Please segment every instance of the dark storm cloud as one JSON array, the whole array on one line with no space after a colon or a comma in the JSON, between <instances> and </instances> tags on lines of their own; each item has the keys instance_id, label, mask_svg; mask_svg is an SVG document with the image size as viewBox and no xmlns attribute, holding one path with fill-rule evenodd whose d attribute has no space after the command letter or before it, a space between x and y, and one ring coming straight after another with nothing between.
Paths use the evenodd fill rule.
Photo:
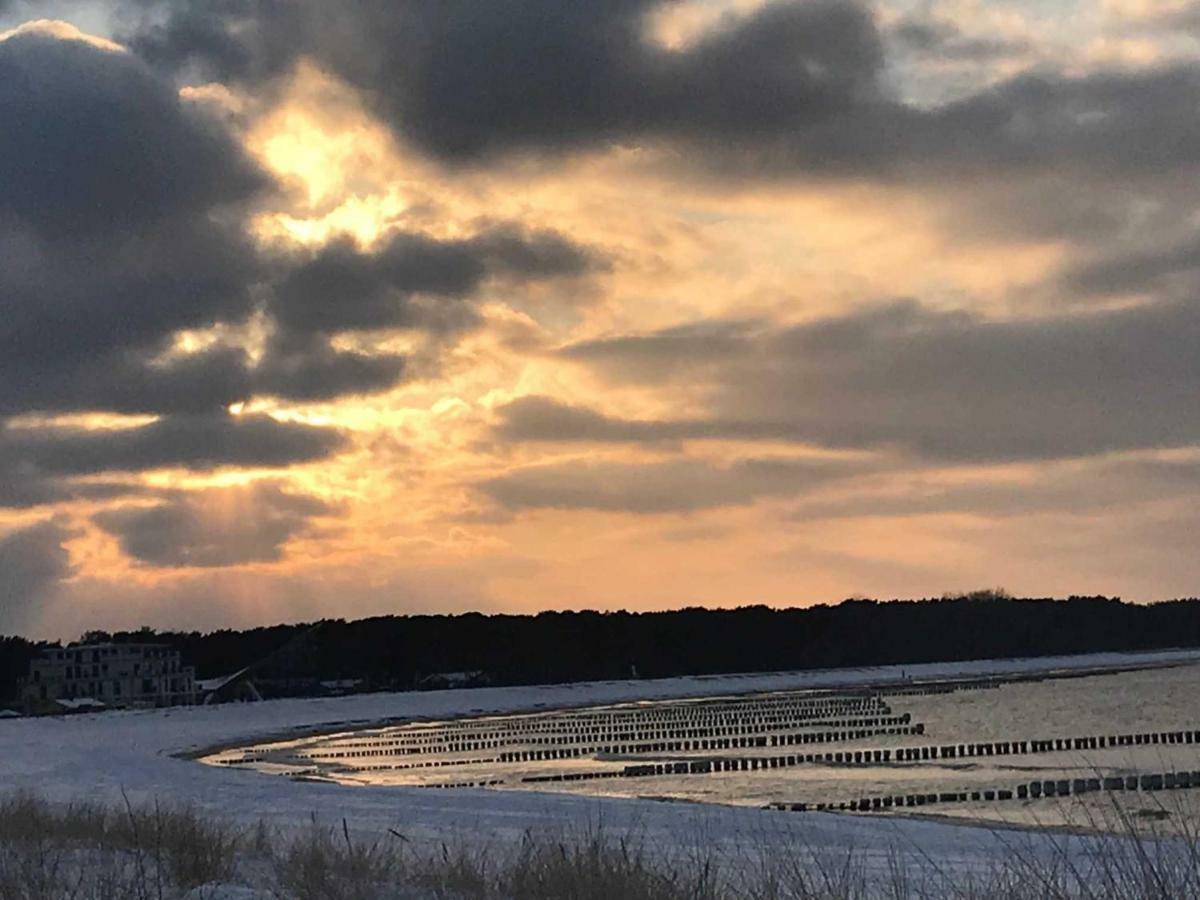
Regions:
<instances>
[{"instance_id":1,"label":"dark storm cloud","mask_svg":"<svg viewBox=\"0 0 1200 900\"><path fill-rule=\"evenodd\" d=\"M968 98L943 106L922 117L906 116L895 124L910 126L898 134L894 152L908 166L920 166L923 155L930 154L934 166L1011 170L1061 166L1065 170L1082 169L1095 173L1156 173L1164 167L1194 166L1200 146L1200 123L1179 114L1200 99L1200 68L1183 66L1132 72L1103 72L1072 78L1046 72L1019 76Z\"/></svg>"},{"instance_id":2,"label":"dark storm cloud","mask_svg":"<svg viewBox=\"0 0 1200 900\"><path fill-rule=\"evenodd\" d=\"M0 508L22 509L75 500L105 500L142 493L146 490L137 485L116 481L77 480L70 477L47 476L19 463L13 464L0 464Z\"/></svg>"},{"instance_id":3,"label":"dark storm cloud","mask_svg":"<svg viewBox=\"0 0 1200 900\"><path fill-rule=\"evenodd\" d=\"M1111 189L1111 177L1142 179L1131 187L1148 190L1164 176L1168 183L1182 172L1194 172L1200 155L1200 122L1187 113L1200 101L1200 67L1176 66L1139 71L1099 71L1075 77L1048 70L1027 72L952 101L924 108L888 100L857 105L810 127L770 135L754 141L710 141L703 146L702 162L710 171L732 177L776 178L805 173L837 177L873 177L879 179L958 180L992 184L1003 178L1053 174L1081 190ZM972 201L970 193L960 193L961 200Z\"/></svg>"},{"instance_id":4,"label":"dark storm cloud","mask_svg":"<svg viewBox=\"0 0 1200 900\"><path fill-rule=\"evenodd\" d=\"M151 10L150 23L132 33L119 36L120 41L154 65L166 69L179 69L201 80L238 81L260 81L282 73L293 62L299 50L298 41L308 33L320 30L319 6L275 0L206 0L202 2L157 2L153 0L134 0L126 5L132 10ZM346 29L356 29L358 24L348 17L344 19ZM163 10L168 13L166 22L159 22L155 14ZM326 35L331 41L343 35L339 30Z\"/></svg>"},{"instance_id":5,"label":"dark storm cloud","mask_svg":"<svg viewBox=\"0 0 1200 900\"><path fill-rule=\"evenodd\" d=\"M219 321L239 321L253 309L250 288L260 275L258 262L239 231L204 221L164 223L127 233L105 229L85 237L40 239L0 220L0 313L0 365L7 369L36 363L53 354L63 366L150 349L178 329L207 327Z\"/></svg>"},{"instance_id":6,"label":"dark storm cloud","mask_svg":"<svg viewBox=\"0 0 1200 900\"><path fill-rule=\"evenodd\" d=\"M520 469L476 485L480 490L507 509L584 509L636 513L675 513L751 503L762 497L792 496L831 481L860 473L866 468L863 464L834 459L762 459L745 459L726 466L701 461L685 459L644 464L600 462L545 465Z\"/></svg>"},{"instance_id":7,"label":"dark storm cloud","mask_svg":"<svg viewBox=\"0 0 1200 900\"><path fill-rule=\"evenodd\" d=\"M308 401L326 401L349 395L365 395L387 389L400 381L408 367L408 359L402 355L381 353L371 354L334 349L324 338L309 336L291 336L283 334L274 337L268 345L266 354L253 373L254 392L289 400Z\"/></svg>"},{"instance_id":8,"label":"dark storm cloud","mask_svg":"<svg viewBox=\"0 0 1200 900\"><path fill-rule=\"evenodd\" d=\"M193 414L218 413L233 402L246 399L252 391L252 374L244 351L233 348L221 348L179 358L164 364L155 364L150 349L113 351L84 360L71 360L51 355L33 360L0 360L0 374L5 384L0 390L0 416L28 411L59 412L98 410L131 413Z\"/></svg>"},{"instance_id":9,"label":"dark storm cloud","mask_svg":"<svg viewBox=\"0 0 1200 900\"><path fill-rule=\"evenodd\" d=\"M696 152L685 158L725 173L764 177L800 172L941 176L952 173L992 177L999 170L1062 168L1099 173L1155 173L1168 166L1194 167L1200 155L1200 121L1190 114L1200 96L1200 77L1193 66L1089 74L1075 78L1050 70L1024 74L940 106L922 107L900 101L887 69L881 33L869 10L850 2L773 2L741 17L727 17L698 40L677 49L663 48L647 36L647 16L668 5L660 0L595 3L554 0L411 0L401 3L367 0L348 8L313 2L286 4L265 0L220 3L180 0L163 4L172 14L130 38L138 52L166 68L206 70L217 78L258 80L282 73L298 55L313 57L362 91L364 97L400 134L445 160L481 160L494 154L652 141L682 142ZM913 19L900 25L899 36L918 48L975 56L1008 50Z\"/></svg>"},{"instance_id":10,"label":"dark storm cloud","mask_svg":"<svg viewBox=\"0 0 1200 900\"><path fill-rule=\"evenodd\" d=\"M608 261L598 252L578 244L552 230L527 229L509 224L489 226L473 237L460 242L482 259L492 273L518 280L531 280L578 276L608 268Z\"/></svg>"},{"instance_id":11,"label":"dark storm cloud","mask_svg":"<svg viewBox=\"0 0 1200 900\"><path fill-rule=\"evenodd\" d=\"M334 429L280 422L264 415L233 416L222 414L166 417L145 426L99 431L70 428L0 428L0 507L26 507L74 499L98 499L140 493L138 485L109 481L78 480L103 473L133 473L172 467L203 471L224 467L274 468L320 460L337 452L344 444L344 436Z\"/></svg>"},{"instance_id":12,"label":"dark storm cloud","mask_svg":"<svg viewBox=\"0 0 1200 900\"><path fill-rule=\"evenodd\" d=\"M130 55L29 30L0 42L0 165L0 214L12 215L51 236L128 228L205 213L216 205L243 200L265 186L266 180L217 122L181 102L176 92Z\"/></svg>"},{"instance_id":13,"label":"dark storm cloud","mask_svg":"<svg viewBox=\"0 0 1200 900\"><path fill-rule=\"evenodd\" d=\"M261 265L237 220L236 209L258 197L268 182L216 122L179 96L134 56L32 29L0 41L0 416L22 411L87 409L164 410L210 408L241 392L230 358L209 356L172 366L152 367L150 361L176 330L242 319L252 310L251 288Z\"/></svg>"},{"instance_id":14,"label":"dark storm cloud","mask_svg":"<svg viewBox=\"0 0 1200 900\"><path fill-rule=\"evenodd\" d=\"M312 530L314 519L334 514L335 509L317 498L286 490L275 484L261 484L250 487L207 490L186 495L149 507L126 507L105 511L93 517L97 525L118 538L124 553L149 565L173 567L217 567L282 559L284 545L291 539Z\"/></svg>"},{"instance_id":15,"label":"dark storm cloud","mask_svg":"<svg viewBox=\"0 0 1200 900\"><path fill-rule=\"evenodd\" d=\"M22 633L37 618L41 604L47 593L71 573L70 557L63 544L70 534L54 519L0 534L0 633Z\"/></svg>"},{"instance_id":16,"label":"dark storm cloud","mask_svg":"<svg viewBox=\"0 0 1200 900\"><path fill-rule=\"evenodd\" d=\"M764 438L786 437L832 447L897 447L929 457L953 460L995 460L1085 455L1125 449L1180 446L1200 442L1200 361L1193 350L1200 338L1200 305L1167 303L1088 315L1012 321L990 321L967 313L936 313L910 301L786 328L730 326L711 356L713 326L691 338L681 330L593 341L566 348L563 356L589 365L613 380L660 386L685 383L708 388L711 401L706 421L630 422L536 404L508 411L508 435L544 439L551 433L583 440L618 440L693 437L749 438L757 426Z\"/></svg>"},{"instance_id":17,"label":"dark storm cloud","mask_svg":"<svg viewBox=\"0 0 1200 900\"><path fill-rule=\"evenodd\" d=\"M288 400L324 400L387 389L409 372L404 357L335 349L330 339L340 331L402 327L437 333L460 331L474 323L473 296L489 278L523 280L581 275L603 265L598 255L551 231L527 231L513 225L484 224L475 236L445 241L397 231L377 254L337 243L309 254L265 256L246 234L245 218L271 190L271 184L216 118L178 96L178 91L135 56L35 26L0 41L0 418L27 412L107 411L208 417L215 423L229 404L265 394ZM220 343L185 356L171 351L178 330L240 325L256 312L265 312L269 334L265 355L252 360L236 343Z\"/></svg>"},{"instance_id":18,"label":"dark storm cloud","mask_svg":"<svg viewBox=\"0 0 1200 900\"><path fill-rule=\"evenodd\" d=\"M212 5L206 1L172 3L173 16L131 38L134 49L157 64L178 67L198 66L219 78L260 78L278 73L290 62L286 51L313 56L361 89L377 110L435 155L464 159L512 149L566 146L621 139L643 133L729 135L794 128L837 112L863 93L872 94L883 55L868 13L850 3L777 3L709 35L684 51L670 51L645 39L645 16L663 4L649 0L613 0L603 3L554 0L427 0L400 3L372 0L341 9L318 3L241 2Z\"/></svg>"},{"instance_id":19,"label":"dark storm cloud","mask_svg":"<svg viewBox=\"0 0 1200 900\"><path fill-rule=\"evenodd\" d=\"M511 225L488 228L469 238L440 240L416 233L395 232L380 249L365 253L348 240L333 241L291 272L279 288L273 312L277 324L287 332L326 334L349 330L422 327L432 330L455 330L475 322L472 309L445 301L464 300L476 292L488 277L506 277L522 280L577 276L604 265L599 256L550 231L526 232ZM441 298L437 303L417 302L421 297Z\"/></svg>"},{"instance_id":20,"label":"dark storm cloud","mask_svg":"<svg viewBox=\"0 0 1200 900\"><path fill-rule=\"evenodd\" d=\"M404 356L333 349L329 339L342 332L402 329L422 332L433 341L450 338L479 324L475 303L483 286L493 279L524 283L547 279L578 277L607 267L600 253L572 242L553 231L529 231L513 225L492 225L467 238L441 240L413 232L395 231L379 248L366 252L347 239L336 240L294 263L273 293L268 309L275 330L267 345L265 355L248 378L253 392L301 400L323 400L346 394L367 393L392 386L411 370Z\"/></svg>"},{"instance_id":21,"label":"dark storm cloud","mask_svg":"<svg viewBox=\"0 0 1200 900\"><path fill-rule=\"evenodd\" d=\"M236 416L222 414L166 417L146 425L122 429L88 430L73 428L11 428L0 431L0 450L7 463L51 475L77 475L104 472L133 472L174 467L205 470L226 466L277 467L323 459L342 447L345 438L337 430L275 420L262 414Z\"/></svg>"}]
</instances>

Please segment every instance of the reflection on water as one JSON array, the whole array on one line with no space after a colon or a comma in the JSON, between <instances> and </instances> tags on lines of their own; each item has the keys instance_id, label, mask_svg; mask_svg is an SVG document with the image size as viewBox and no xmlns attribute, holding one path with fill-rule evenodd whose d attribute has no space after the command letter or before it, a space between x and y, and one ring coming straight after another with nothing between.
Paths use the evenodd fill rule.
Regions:
<instances>
[{"instance_id":1,"label":"reflection on water","mask_svg":"<svg viewBox=\"0 0 1200 900\"><path fill-rule=\"evenodd\" d=\"M658 702L406 724L230 749L206 757L203 762L292 777L356 784L435 788L470 787L652 797L804 810L835 809L878 813L921 812L1021 821L1067 821L1063 797L1090 816L1119 796L1137 809L1200 786L1200 740L1194 665L1174 668L1007 681L994 679L834 691L802 691Z\"/></svg>"}]
</instances>

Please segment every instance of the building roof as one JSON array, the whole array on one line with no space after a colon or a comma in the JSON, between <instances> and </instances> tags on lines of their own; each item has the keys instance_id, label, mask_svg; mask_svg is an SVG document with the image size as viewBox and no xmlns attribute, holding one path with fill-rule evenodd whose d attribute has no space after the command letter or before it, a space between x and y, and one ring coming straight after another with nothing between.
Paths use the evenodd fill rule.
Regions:
<instances>
[{"instance_id":1,"label":"building roof","mask_svg":"<svg viewBox=\"0 0 1200 900\"><path fill-rule=\"evenodd\" d=\"M61 648L46 648L50 650L81 650L119 648L160 648L173 649L169 643L148 641L144 642L113 642L78 643L71 643Z\"/></svg>"},{"instance_id":2,"label":"building roof","mask_svg":"<svg viewBox=\"0 0 1200 900\"><path fill-rule=\"evenodd\" d=\"M250 667L247 666L231 674L209 679L197 679L195 682L197 689L203 692L209 692L216 691L229 684L248 673Z\"/></svg>"}]
</instances>

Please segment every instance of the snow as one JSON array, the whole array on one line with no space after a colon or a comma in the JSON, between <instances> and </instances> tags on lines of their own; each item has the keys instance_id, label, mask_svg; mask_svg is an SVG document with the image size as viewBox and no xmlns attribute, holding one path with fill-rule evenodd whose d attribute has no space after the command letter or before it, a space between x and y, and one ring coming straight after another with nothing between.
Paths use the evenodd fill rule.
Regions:
<instances>
[{"instance_id":1,"label":"snow","mask_svg":"<svg viewBox=\"0 0 1200 900\"><path fill-rule=\"evenodd\" d=\"M221 883L212 883L194 887L184 895L183 900L275 900L276 895L266 891L242 885Z\"/></svg>"},{"instance_id":2,"label":"snow","mask_svg":"<svg viewBox=\"0 0 1200 900\"><path fill-rule=\"evenodd\" d=\"M507 687L268 701L254 704L186 707L0 721L0 785L64 801L80 799L110 803L185 802L224 818L286 826L346 820L352 829L381 832L388 827L412 840L487 842L517 840L528 828L576 832L599 823L617 834L635 834L653 845L742 855L802 839L811 849L852 847L885 867L896 851L946 867L985 866L1011 852L1015 833L918 819L785 813L758 809L618 798L475 790L428 790L307 783L229 768L202 765L184 756L212 747L322 730L341 730L384 721L537 710L586 705L789 689L828 688L945 679L1191 663L1200 662L1200 649L1143 654L1105 654L764 674L715 676L526 687Z\"/></svg>"},{"instance_id":3,"label":"snow","mask_svg":"<svg viewBox=\"0 0 1200 900\"><path fill-rule=\"evenodd\" d=\"M82 697L73 699L60 699L56 701L58 705L69 711L94 710L100 710L105 709L105 703L89 697Z\"/></svg>"}]
</instances>

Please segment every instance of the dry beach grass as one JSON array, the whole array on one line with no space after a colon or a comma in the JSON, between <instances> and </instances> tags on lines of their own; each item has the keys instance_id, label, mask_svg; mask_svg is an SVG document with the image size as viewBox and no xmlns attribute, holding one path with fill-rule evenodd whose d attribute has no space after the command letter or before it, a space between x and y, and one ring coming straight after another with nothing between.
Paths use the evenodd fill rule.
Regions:
<instances>
[{"instance_id":1,"label":"dry beach grass","mask_svg":"<svg viewBox=\"0 0 1200 900\"><path fill-rule=\"evenodd\" d=\"M1176 898L1200 895L1200 842L1194 834L1161 838L1146 833L1144 816L1136 820L1115 806L1112 818L1092 825L1105 828L1081 854L1077 835L1047 829L1011 832L1008 859L983 870L955 867L907 852L868 861L852 847L816 849L799 838L786 852L756 852L750 841L740 859L719 858L699 851L682 857L660 853L636 836L591 826L571 835L528 832L516 843L462 841L417 847L396 831L364 837L345 822L325 826L315 821L285 833L260 824L240 828L202 816L189 807L108 808L84 802L56 806L25 793L0 800L0 900L120 900L291 898L313 900L572 898L576 900L706 900L810 898L908 898L949 897L973 900Z\"/></svg>"}]
</instances>

